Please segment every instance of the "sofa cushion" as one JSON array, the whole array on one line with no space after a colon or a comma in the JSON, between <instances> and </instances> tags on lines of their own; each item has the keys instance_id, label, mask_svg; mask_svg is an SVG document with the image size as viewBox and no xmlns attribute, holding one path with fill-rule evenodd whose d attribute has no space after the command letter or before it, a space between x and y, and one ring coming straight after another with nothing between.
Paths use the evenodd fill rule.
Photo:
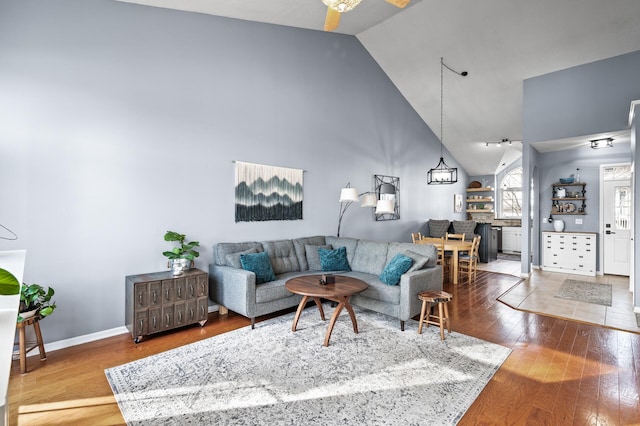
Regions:
<instances>
[{"instance_id":1,"label":"sofa cushion","mask_svg":"<svg viewBox=\"0 0 640 426\"><path fill-rule=\"evenodd\" d=\"M388 285L398 285L400 281L401 275L405 273L411 266L413 262L411 258L403 254L399 253L387 264L378 278L383 282Z\"/></svg>"},{"instance_id":2,"label":"sofa cushion","mask_svg":"<svg viewBox=\"0 0 640 426\"><path fill-rule=\"evenodd\" d=\"M429 236L434 237L441 238L446 236L447 231L450 225L450 221L445 219L443 220L437 220L431 219L428 221L429 229Z\"/></svg>"},{"instance_id":3,"label":"sofa cushion","mask_svg":"<svg viewBox=\"0 0 640 426\"><path fill-rule=\"evenodd\" d=\"M472 220L467 220L463 221L453 220L453 228L455 233L460 234L465 233L465 240L473 240L474 234L475 236L476 221Z\"/></svg>"},{"instance_id":4,"label":"sofa cushion","mask_svg":"<svg viewBox=\"0 0 640 426\"><path fill-rule=\"evenodd\" d=\"M377 276L380 274L387 263L387 254L389 243L383 242L364 240L360 240L357 245L353 259L350 263L353 270L361 272L365 272Z\"/></svg>"},{"instance_id":5,"label":"sofa cushion","mask_svg":"<svg viewBox=\"0 0 640 426\"><path fill-rule=\"evenodd\" d=\"M300 267L294 246L292 240L277 240L275 241L264 241L262 244L264 251L268 253L275 275L287 272L300 271Z\"/></svg>"},{"instance_id":6,"label":"sofa cushion","mask_svg":"<svg viewBox=\"0 0 640 426\"><path fill-rule=\"evenodd\" d=\"M437 248L432 244L420 244L406 243L390 242L386 261L388 262L398 253L404 253L408 250L429 258L426 268L435 267L437 263Z\"/></svg>"},{"instance_id":7,"label":"sofa cushion","mask_svg":"<svg viewBox=\"0 0 640 426\"><path fill-rule=\"evenodd\" d=\"M226 261L226 265L232 267L239 269L242 269L241 261L240 260L240 256L243 254L250 254L257 253L257 251L254 247L250 249L236 253L231 253L226 255L225 257Z\"/></svg>"},{"instance_id":8,"label":"sofa cushion","mask_svg":"<svg viewBox=\"0 0 640 426\"><path fill-rule=\"evenodd\" d=\"M294 239L292 241L296 252L301 272L309 269L308 265L307 256L306 252L305 245L310 245L321 246L326 244L324 236L315 236L311 237L306 237Z\"/></svg>"},{"instance_id":9,"label":"sofa cushion","mask_svg":"<svg viewBox=\"0 0 640 426\"><path fill-rule=\"evenodd\" d=\"M308 271L322 271L322 267L318 250L320 248L331 250L333 246L324 244L326 245L305 245L306 259L308 266Z\"/></svg>"},{"instance_id":10,"label":"sofa cushion","mask_svg":"<svg viewBox=\"0 0 640 426\"><path fill-rule=\"evenodd\" d=\"M244 254L240 255L240 259L243 270L244 269L255 273L256 277L256 284L261 284L266 282L275 281L275 275L270 262L269 255L265 252L260 253L250 254Z\"/></svg>"},{"instance_id":11,"label":"sofa cushion","mask_svg":"<svg viewBox=\"0 0 640 426\"><path fill-rule=\"evenodd\" d=\"M352 271L346 274L345 275L360 279L368 284L369 286L366 290L353 296L355 298L362 296L368 298L395 305L400 304L400 298L401 286L391 286L384 283L376 276L365 273Z\"/></svg>"},{"instance_id":12,"label":"sofa cushion","mask_svg":"<svg viewBox=\"0 0 640 426\"><path fill-rule=\"evenodd\" d=\"M325 236L326 244L330 244L333 248L340 247L345 247L347 254L347 259L350 264L353 260L354 254L355 254L355 250L359 240L352 238L337 237L331 236Z\"/></svg>"},{"instance_id":13,"label":"sofa cushion","mask_svg":"<svg viewBox=\"0 0 640 426\"><path fill-rule=\"evenodd\" d=\"M351 271L351 270L346 254L346 247L341 247L332 250L321 248L318 249L322 271Z\"/></svg>"},{"instance_id":14,"label":"sofa cushion","mask_svg":"<svg viewBox=\"0 0 640 426\"><path fill-rule=\"evenodd\" d=\"M239 243L220 243L216 244L214 249L215 255L215 261L216 265L225 266L227 265L226 259L226 255L240 252L248 250L252 248L256 249L258 253L264 251L262 245L258 242L241 242Z\"/></svg>"},{"instance_id":15,"label":"sofa cushion","mask_svg":"<svg viewBox=\"0 0 640 426\"><path fill-rule=\"evenodd\" d=\"M408 257L412 259L412 264L410 268L405 272L412 272L424 268L428 264L429 260L429 256L424 256L411 250L407 250L402 253Z\"/></svg>"}]
</instances>

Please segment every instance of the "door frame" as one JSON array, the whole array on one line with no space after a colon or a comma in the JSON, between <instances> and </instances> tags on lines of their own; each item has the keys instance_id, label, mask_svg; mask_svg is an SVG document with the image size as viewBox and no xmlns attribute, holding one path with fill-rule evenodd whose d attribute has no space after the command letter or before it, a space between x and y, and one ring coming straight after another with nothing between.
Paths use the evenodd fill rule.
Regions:
<instances>
[{"instance_id":1,"label":"door frame","mask_svg":"<svg viewBox=\"0 0 640 426\"><path fill-rule=\"evenodd\" d=\"M631 189L635 203L636 195L633 186L633 170L631 162L621 162L619 163L601 164L599 172L599 232L598 253L599 271L600 275L604 275L604 237L605 233L604 224L604 169L608 167L623 166L629 166L631 170L632 176L630 177ZM633 286L633 270L635 261L633 253L633 239L632 237L630 251L631 249L630 266L630 286ZM634 215L633 202L632 204L631 236L633 237L634 229L634 224L633 219Z\"/></svg>"}]
</instances>

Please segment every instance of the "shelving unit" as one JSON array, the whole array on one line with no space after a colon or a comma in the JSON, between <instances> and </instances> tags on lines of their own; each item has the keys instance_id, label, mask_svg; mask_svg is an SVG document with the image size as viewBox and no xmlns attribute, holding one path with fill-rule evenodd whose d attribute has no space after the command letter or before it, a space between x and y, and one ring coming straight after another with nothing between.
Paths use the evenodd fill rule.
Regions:
<instances>
[{"instance_id":1,"label":"shelving unit","mask_svg":"<svg viewBox=\"0 0 640 426\"><path fill-rule=\"evenodd\" d=\"M570 184L556 183L552 184L552 204L551 215L586 215L586 183L582 182L575 182ZM577 187L582 189L575 191L567 191L567 194L571 194L572 196L559 197L558 190L566 187ZM572 203L575 209L574 211L570 206ZM579 196L574 196L576 194Z\"/></svg>"},{"instance_id":2,"label":"shelving unit","mask_svg":"<svg viewBox=\"0 0 640 426\"><path fill-rule=\"evenodd\" d=\"M467 188L467 196L466 200L467 204L467 212L472 213L489 213L494 212L494 200L493 195L494 189L491 187L485 187L483 188ZM476 193L485 193L479 198L472 198Z\"/></svg>"}]
</instances>

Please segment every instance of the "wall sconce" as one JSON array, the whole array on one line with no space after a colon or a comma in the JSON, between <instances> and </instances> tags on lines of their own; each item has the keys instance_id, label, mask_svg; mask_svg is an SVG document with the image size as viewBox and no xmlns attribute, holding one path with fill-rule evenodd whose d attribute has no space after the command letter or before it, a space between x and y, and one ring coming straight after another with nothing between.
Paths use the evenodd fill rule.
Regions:
<instances>
[{"instance_id":1,"label":"wall sconce","mask_svg":"<svg viewBox=\"0 0 640 426\"><path fill-rule=\"evenodd\" d=\"M396 220L400 219L400 215L399 211L400 205L399 194L400 196L399 179L398 177L379 175L374 175L375 194L377 199L375 214L375 221Z\"/></svg>"},{"instance_id":2,"label":"wall sconce","mask_svg":"<svg viewBox=\"0 0 640 426\"><path fill-rule=\"evenodd\" d=\"M613 142L613 138L604 138L600 139L590 140L592 150L593 149L598 149L602 148L613 147L612 142Z\"/></svg>"}]
</instances>

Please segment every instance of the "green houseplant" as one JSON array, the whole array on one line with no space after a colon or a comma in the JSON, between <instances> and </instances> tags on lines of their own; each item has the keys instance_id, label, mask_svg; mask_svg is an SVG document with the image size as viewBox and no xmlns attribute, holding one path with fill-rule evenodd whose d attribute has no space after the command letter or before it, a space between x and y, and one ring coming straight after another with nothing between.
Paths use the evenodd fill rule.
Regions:
<instances>
[{"instance_id":1,"label":"green houseplant","mask_svg":"<svg viewBox=\"0 0 640 426\"><path fill-rule=\"evenodd\" d=\"M53 288L49 287L46 289L42 286L38 284L32 284L28 285L23 282L20 293L20 306L18 318L18 323L29 317L22 315L28 312L32 312L31 316L37 314L43 317L50 315L56 308L56 303L51 301L51 300L55 292Z\"/></svg>"},{"instance_id":2,"label":"green houseplant","mask_svg":"<svg viewBox=\"0 0 640 426\"><path fill-rule=\"evenodd\" d=\"M199 257L199 253L194 248L199 246L199 241L185 242L186 235L171 231L167 231L164 236L164 241L175 242L180 244L169 251L164 251L162 254L168 258L171 269L174 275L178 275L191 267L196 257Z\"/></svg>"}]
</instances>

